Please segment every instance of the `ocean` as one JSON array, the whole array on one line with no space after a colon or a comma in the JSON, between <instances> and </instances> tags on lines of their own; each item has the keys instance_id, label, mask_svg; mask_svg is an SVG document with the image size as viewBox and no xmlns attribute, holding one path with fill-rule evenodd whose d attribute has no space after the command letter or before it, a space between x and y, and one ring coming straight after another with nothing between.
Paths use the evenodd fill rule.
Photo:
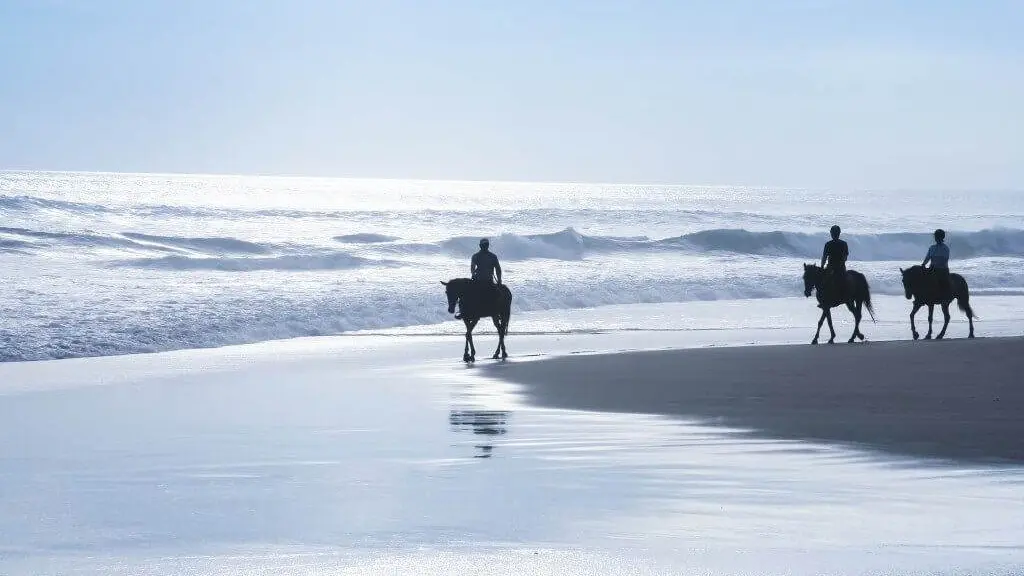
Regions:
<instances>
[{"instance_id":1,"label":"ocean","mask_svg":"<svg viewBox=\"0 0 1024 576\"><path fill-rule=\"evenodd\" d=\"M3 172L0 186L0 438L0 573L29 574L716 574L1020 574L1024 561L1024 474L1018 462L950 461L898 452L883 445L814 441L676 413L685 384L664 387L664 410L644 414L590 411L601 375L564 377L587 388L573 405L547 403L501 372L558 355L591 367L589 354L616 353L631 372L616 390L633 396L658 368L629 355L636 350L809 343L819 311L803 294L802 263L817 261L831 225L840 224L851 249L850 267L864 272L873 290L877 322L861 324L870 341L910 338L899 269L923 260L935 227L947 229L953 265L970 283L979 336L1019 336L1024 322L1024 196L1008 192L819 191L772 188L401 181L224 176ZM939 386L920 361L945 344L898 343L790 349L792 370L807 372L802 388L757 359L759 347L737 352L764 396L722 388L731 402L768 413L771 394L786 394L811 428L818 418L856 429L871 426L874 410L896 414L918 394L942 410L916 421L926 443L946 438L948 418L965 416L952 399L969 397L989 425L1010 414L1001 438L971 437L971 442L1013 447L1016 359L1003 356L1006 381L979 383L974 368L999 339L944 343L962 355L963 374ZM495 343L493 329L481 324L476 365L462 363L461 324L449 315L441 281L466 275L479 238L490 237L514 296L508 363L485 361ZM886 357L885 379L846 387L824 411L808 410L802 396L827 393L794 351L841 355L858 363ZM685 376L700 378L705 350L691 350ZM966 337L966 321L955 311L949 338ZM849 336L849 313L835 314L840 340ZM893 362L884 350L903 350L907 363ZM900 435L877 425L874 436Z\"/></svg>"},{"instance_id":2,"label":"ocean","mask_svg":"<svg viewBox=\"0 0 1024 576\"><path fill-rule=\"evenodd\" d=\"M269 340L451 324L439 281L468 275L469 261L480 237L489 237L503 264L504 280L514 292L514 315L533 311L532 331L564 330L567 311L613 305L762 300L768 308L779 299L802 297L801 263L817 261L831 225L839 224L851 248L850 267L865 273L875 294L902 295L899 269L922 260L937 226L947 230L954 270L966 276L973 294L1014 294L1024 288L1024 194L994 191L880 191L726 187L331 179L276 177L33 172L0 172L0 361L18 361L125 354L220 346ZM813 306L808 302L808 327L813 321Z\"/></svg>"}]
</instances>

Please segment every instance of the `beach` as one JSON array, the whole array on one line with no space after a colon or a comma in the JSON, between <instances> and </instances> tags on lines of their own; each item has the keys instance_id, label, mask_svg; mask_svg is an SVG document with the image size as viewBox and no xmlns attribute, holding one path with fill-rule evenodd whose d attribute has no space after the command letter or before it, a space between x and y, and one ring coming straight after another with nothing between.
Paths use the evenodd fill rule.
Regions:
<instances>
[{"instance_id":1,"label":"beach","mask_svg":"<svg viewBox=\"0 0 1024 576\"><path fill-rule=\"evenodd\" d=\"M523 385L528 399L540 405L564 409L666 415L743 429L768 437L854 444L902 455L966 461L1024 463L1024 338L992 338L922 342L880 342L850 345L733 347L573 356L495 366L490 373Z\"/></svg>"},{"instance_id":2,"label":"beach","mask_svg":"<svg viewBox=\"0 0 1024 576\"><path fill-rule=\"evenodd\" d=\"M455 335L374 335L301 339L220 348L0 365L0 523L0 572L12 574L237 574L263 571L278 574L512 574L805 574L1016 574L1024 563L1024 472L1019 464L1013 417L1021 395L1005 381L999 392L1003 408L987 406L1000 374L992 362L1013 351L1018 339L821 346L791 345L806 336L807 329L641 333L627 330L511 336L509 362L461 363L461 338ZM967 362L979 380L973 395L947 381L933 385L932 400L915 398L921 387L901 389L892 378L921 363L931 364ZM812 386L811 370L835 363L876 378L849 390L841 386L850 375ZM884 416L869 437L851 437L843 423L867 424L880 397L906 417ZM665 308L590 312L622 318ZM908 449L920 433L940 448ZM774 393L751 394L755 383L777 384ZM494 333L483 332L476 345L492 346ZM861 365L886 361L887 371Z\"/></svg>"},{"instance_id":3,"label":"beach","mask_svg":"<svg viewBox=\"0 0 1024 576\"><path fill-rule=\"evenodd\" d=\"M1024 196L1011 192L895 192L704 186L415 181L0 171L0 573L13 575L464 574L494 575L589 574L824 575L1020 574L1024 565L1024 460L1021 456L1020 338L1024 324ZM899 270L922 259L937 221L947 230L955 271L968 279L979 339L967 342L967 319L954 308L946 342L910 342L909 309ZM837 345L809 346L819 311L803 291L803 264L817 260L832 223L840 222L850 247L849 267L868 277L876 317L860 324L868 342L849 345L851 314L834 310ZM463 324L449 315L442 281L465 275L481 237L488 237L513 295L507 362L490 361L497 337L486 319L476 330L477 363L463 363Z\"/></svg>"}]
</instances>

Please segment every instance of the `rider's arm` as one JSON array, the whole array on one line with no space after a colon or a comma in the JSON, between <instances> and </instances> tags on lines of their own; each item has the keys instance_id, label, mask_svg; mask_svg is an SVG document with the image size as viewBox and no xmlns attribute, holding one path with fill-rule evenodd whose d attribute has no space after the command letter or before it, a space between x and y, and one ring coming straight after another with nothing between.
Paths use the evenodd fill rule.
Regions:
<instances>
[{"instance_id":1,"label":"rider's arm","mask_svg":"<svg viewBox=\"0 0 1024 576\"><path fill-rule=\"evenodd\" d=\"M499 262L495 258L495 265L496 283L501 286L502 274L501 268Z\"/></svg>"},{"instance_id":2,"label":"rider's arm","mask_svg":"<svg viewBox=\"0 0 1024 576\"><path fill-rule=\"evenodd\" d=\"M931 247L930 247L925 258L922 263L922 267L925 267L932 258L934 253L934 246L933 246Z\"/></svg>"},{"instance_id":3,"label":"rider's arm","mask_svg":"<svg viewBox=\"0 0 1024 576\"><path fill-rule=\"evenodd\" d=\"M471 278L475 277L476 271L477 266L478 268L478 259L475 253L471 258L471 265L470 276Z\"/></svg>"},{"instance_id":4,"label":"rider's arm","mask_svg":"<svg viewBox=\"0 0 1024 576\"><path fill-rule=\"evenodd\" d=\"M821 261L821 267L824 268L825 266L826 261L828 253L828 244L826 244L822 254Z\"/></svg>"}]
</instances>

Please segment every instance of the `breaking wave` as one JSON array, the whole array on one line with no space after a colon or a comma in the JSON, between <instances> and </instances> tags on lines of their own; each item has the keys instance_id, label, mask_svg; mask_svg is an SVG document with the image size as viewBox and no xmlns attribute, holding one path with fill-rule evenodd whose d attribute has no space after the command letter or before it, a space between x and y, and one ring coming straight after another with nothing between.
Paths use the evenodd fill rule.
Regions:
<instances>
[{"instance_id":1,"label":"breaking wave","mask_svg":"<svg viewBox=\"0 0 1024 576\"><path fill-rule=\"evenodd\" d=\"M163 248L174 248L205 253L268 254L273 247L228 237L188 237L162 236L138 233L126 232L122 236L130 239Z\"/></svg>"},{"instance_id":2,"label":"breaking wave","mask_svg":"<svg viewBox=\"0 0 1024 576\"><path fill-rule=\"evenodd\" d=\"M725 254L819 259L825 239L822 235L794 232L759 232L740 229L711 229L663 239L643 237L588 236L568 228L557 233L526 235L504 234L490 239L492 248L503 260L516 261L534 259L580 260L591 254L668 251L690 254ZM843 236L850 246L852 260L866 261L920 260L932 241L930 234L900 232L876 234ZM1008 229L991 229L973 232L949 234L947 241L956 259L985 257L1024 257L1024 230ZM391 252L418 254L435 253L466 256L476 250L479 238L459 236L440 241L436 244L396 244L387 249Z\"/></svg>"},{"instance_id":3,"label":"breaking wave","mask_svg":"<svg viewBox=\"0 0 1024 576\"><path fill-rule=\"evenodd\" d=\"M129 232L106 234L89 231L44 231L13 227L0 227L0 247L8 251L40 250L56 246L108 248L181 255L181 258L141 259L136 262L157 261L172 263L153 265L166 268L238 270L261 269L342 269L346 258L357 260L363 257L399 259L403 257L438 256L465 258L477 250L479 236L457 236L433 242L408 242L393 236L375 233L361 233L335 236L330 240L351 246L359 255L327 250L323 247L255 242L232 237L192 237ZM491 238L492 249L506 262L539 259L578 261L593 255L670 252L685 255L733 255L819 259L825 238L821 235L798 232L775 231L767 232L738 229L712 229L666 238L584 235L570 227L558 232L539 234L502 234ZM930 233L894 232L843 236L849 244L852 261L919 261L932 241ZM987 229L973 232L950 232L947 241L956 260L984 257L1024 258L1024 229ZM223 265L215 264L216 259L195 257L222 257Z\"/></svg>"},{"instance_id":4,"label":"breaking wave","mask_svg":"<svg viewBox=\"0 0 1024 576\"><path fill-rule=\"evenodd\" d=\"M114 262L114 266L161 270L246 272L274 270L281 271L307 271L344 270L375 266L380 267L390 267L397 264L387 260L373 260L351 255L346 253L337 252L317 255L287 255L268 257L194 257L179 255L172 255L163 257L130 259Z\"/></svg>"}]
</instances>

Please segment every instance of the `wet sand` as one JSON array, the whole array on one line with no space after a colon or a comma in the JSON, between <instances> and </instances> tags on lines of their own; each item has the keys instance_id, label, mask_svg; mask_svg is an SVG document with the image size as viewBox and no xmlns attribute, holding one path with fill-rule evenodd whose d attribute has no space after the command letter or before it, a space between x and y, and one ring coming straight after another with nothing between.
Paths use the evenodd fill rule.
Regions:
<instances>
[{"instance_id":1,"label":"wet sand","mask_svg":"<svg viewBox=\"0 0 1024 576\"><path fill-rule=\"evenodd\" d=\"M571 356L495 366L490 374L522 385L529 402L553 408L675 416L748 430L760 436L851 444L906 456L989 463L1024 463L1024 337L966 340L880 342L854 345L729 347Z\"/></svg>"},{"instance_id":2,"label":"wet sand","mask_svg":"<svg viewBox=\"0 0 1024 576\"><path fill-rule=\"evenodd\" d=\"M0 521L0 574L311 574L611 574L804 575L835 574L1024 574L1024 468L1007 466L1002 470L892 466L850 451L814 450L661 417L615 413L539 409L523 405L516 386L481 377L490 361L464 366L459 337L372 337L302 339L225 348L34 363L0 364L0 438ZM740 343L760 336L739 332L703 332L689 339L677 332L516 336L512 369L532 355L676 346L704 341ZM768 337L791 339L801 331L764 331ZM814 350L818 354L845 353L838 348ZM694 350L697 358L717 350Z\"/></svg>"}]
</instances>

